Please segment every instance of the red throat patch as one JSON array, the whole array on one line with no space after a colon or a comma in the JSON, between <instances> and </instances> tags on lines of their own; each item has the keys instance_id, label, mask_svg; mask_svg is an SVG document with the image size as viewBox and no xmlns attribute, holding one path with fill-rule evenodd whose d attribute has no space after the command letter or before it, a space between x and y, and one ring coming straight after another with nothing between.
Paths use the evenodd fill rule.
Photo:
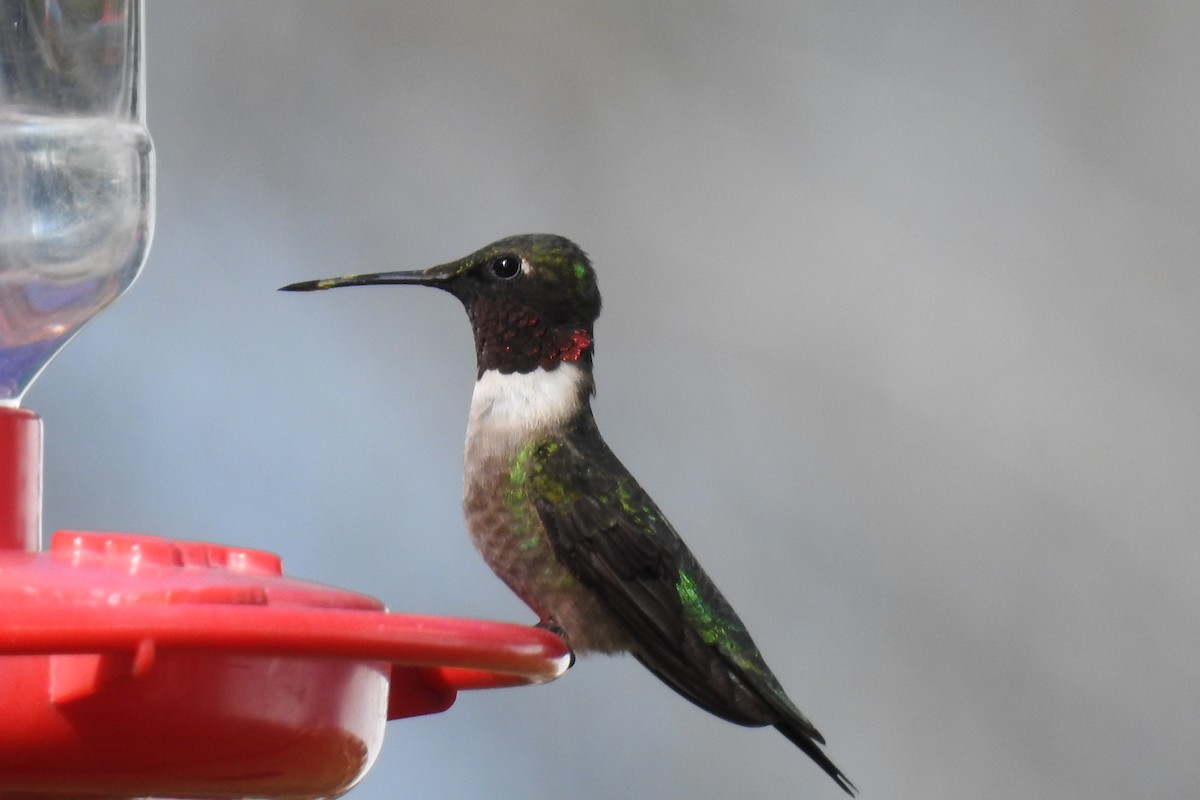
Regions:
<instances>
[{"instance_id":1,"label":"red throat patch","mask_svg":"<svg viewBox=\"0 0 1200 800\"><path fill-rule=\"evenodd\" d=\"M586 330L578 329L574 329L571 333L568 339L561 348L558 355L559 360L572 362L579 360L583 352L587 350L592 344L592 338Z\"/></svg>"}]
</instances>

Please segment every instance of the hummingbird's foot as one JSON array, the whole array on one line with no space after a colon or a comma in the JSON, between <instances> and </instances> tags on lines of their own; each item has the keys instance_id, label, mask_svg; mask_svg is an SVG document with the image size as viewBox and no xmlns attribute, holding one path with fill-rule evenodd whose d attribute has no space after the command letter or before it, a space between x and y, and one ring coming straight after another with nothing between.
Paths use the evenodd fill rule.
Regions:
<instances>
[{"instance_id":1,"label":"hummingbird's foot","mask_svg":"<svg viewBox=\"0 0 1200 800\"><path fill-rule=\"evenodd\" d=\"M537 623L536 627L540 629L545 630L555 635L564 641L568 645L569 657L568 669L574 665L576 658L574 650L570 648L569 640L564 629L551 619L547 619Z\"/></svg>"}]
</instances>

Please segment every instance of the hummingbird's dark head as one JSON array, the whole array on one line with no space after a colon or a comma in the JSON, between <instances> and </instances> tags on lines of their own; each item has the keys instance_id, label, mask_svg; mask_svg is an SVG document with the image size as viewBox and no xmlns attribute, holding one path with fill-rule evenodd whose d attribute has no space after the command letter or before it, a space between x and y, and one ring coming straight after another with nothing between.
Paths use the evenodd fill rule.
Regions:
<instances>
[{"instance_id":1,"label":"hummingbird's dark head","mask_svg":"<svg viewBox=\"0 0 1200 800\"><path fill-rule=\"evenodd\" d=\"M522 234L501 239L461 259L424 270L368 274L303 282L283 287L286 291L308 291L355 285L408 284L435 286L452 294L464 304L474 331L479 373L493 368L503 373L530 372L536 369L555 369L561 362L576 362L589 369L593 352L593 326L602 305L595 274L585 253L569 239L551 234Z\"/></svg>"}]
</instances>

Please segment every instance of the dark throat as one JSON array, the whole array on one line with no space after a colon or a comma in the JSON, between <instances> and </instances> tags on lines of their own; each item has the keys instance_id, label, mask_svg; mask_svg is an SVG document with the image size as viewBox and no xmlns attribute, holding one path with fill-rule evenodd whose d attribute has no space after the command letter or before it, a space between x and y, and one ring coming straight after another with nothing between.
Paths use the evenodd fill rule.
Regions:
<instances>
[{"instance_id":1,"label":"dark throat","mask_svg":"<svg viewBox=\"0 0 1200 800\"><path fill-rule=\"evenodd\" d=\"M479 377L488 369L494 369L502 373L527 373L537 369L553 370L563 362L578 363L590 372L594 347L590 326L569 324L553 326L527 308L511 306L505 307L490 305L485 308L468 308L468 313L474 330Z\"/></svg>"}]
</instances>

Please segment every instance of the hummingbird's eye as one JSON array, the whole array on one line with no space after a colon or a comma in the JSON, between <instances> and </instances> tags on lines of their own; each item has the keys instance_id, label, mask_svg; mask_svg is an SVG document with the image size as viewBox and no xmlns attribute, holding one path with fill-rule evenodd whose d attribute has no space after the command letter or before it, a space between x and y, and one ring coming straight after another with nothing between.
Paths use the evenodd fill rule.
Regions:
<instances>
[{"instance_id":1,"label":"hummingbird's eye","mask_svg":"<svg viewBox=\"0 0 1200 800\"><path fill-rule=\"evenodd\" d=\"M495 277L501 280L511 280L521 273L522 263L520 257L513 255L504 255L493 259L488 265L489 272Z\"/></svg>"}]
</instances>

